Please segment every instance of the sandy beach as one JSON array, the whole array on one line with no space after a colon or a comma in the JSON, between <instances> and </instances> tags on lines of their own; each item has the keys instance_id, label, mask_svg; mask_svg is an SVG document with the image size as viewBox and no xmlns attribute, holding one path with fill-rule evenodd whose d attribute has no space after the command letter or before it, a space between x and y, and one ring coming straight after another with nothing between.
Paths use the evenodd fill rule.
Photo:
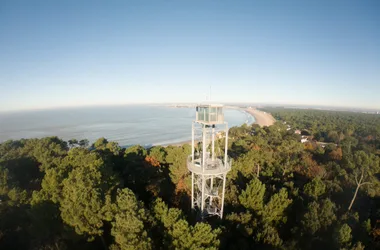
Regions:
<instances>
[{"instance_id":1,"label":"sandy beach","mask_svg":"<svg viewBox=\"0 0 380 250\"><path fill-rule=\"evenodd\" d=\"M247 108L249 109L243 109L247 112L253 116L254 116L255 120L254 124L257 124L262 127L265 126L269 126L274 124L275 122L275 118L269 113L252 108ZM170 145L171 146L182 146L186 144L192 145L191 144L191 140L187 141L186 141L175 143L162 145L160 146L166 147ZM159 145L155 145L153 146L157 146ZM198 141L194 142L197 143L197 142Z\"/></svg>"},{"instance_id":2,"label":"sandy beach","mask_svg":"<svg viewBox=\"0 0 380 250\"><path fill-rule=\"evenodd\" d=\"M255 109L251 108L249 108L244 110L254 116L256 121L255 124L257 124L262 127L265 126L269 126L274 124L275 122L275 120L273 116L269 113Z\"/></svg>"},{"instance_id":3,"label":"sandy beach","mask_svg":"<svg viewBox=\"0 0 380 250\"><path fill-rule=\"evenodd\" d=\"M247 108L249 109L244 109L244 110L252 115L255 119L255 124L257 124L262 127L265 126L269 126L274 124L275 122L275 118L269 113L252 108ZM183 141L185 142L173 143L175 144L162 145L165 147L170 145L173 146L184 146L182 145L187 144L191 145L191 141Z\"/></svg>"}]
</instances>

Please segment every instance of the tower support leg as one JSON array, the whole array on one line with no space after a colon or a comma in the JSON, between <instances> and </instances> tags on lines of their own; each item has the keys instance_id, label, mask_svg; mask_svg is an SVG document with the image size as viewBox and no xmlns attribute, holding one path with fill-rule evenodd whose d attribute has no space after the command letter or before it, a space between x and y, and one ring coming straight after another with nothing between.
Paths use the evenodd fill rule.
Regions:
<instances>
[{"instance_id":1,"label":"tower support leg","mask_svg":"<svg viewBox=\"0 0 380 250\"><path fill-rule=\"evenodd\" d=\"M194 135L195 133L194 128L195 130L194 123L193 121L192 124L192 162L194 165L194 150L195 146L194 143L195 145L194 139L195 135Z\"/></svg>"},{"instance_id":2,"label":"tower support leg","mask_svg":"<svg viewBox=\"0 0 380 250\"><path fill-rule=\"evenodd\" d=\"M210 202L210 207L213 207L212 203L213 197L212 198L213 192L212 194L213 190L213 182L214 176L211 175L210 178L210 196L211 194L210 199L210 200L209 204Z\"/></svg>"},{"instance_id":3,"label":"tower support leg","mask_svg":"<svg viewBox=\"0 0 380 250\"><path fill-rule=\"evenodd\" d=\"M206 144L207 146L206 139L206 125L203 125L203 140L202 144L203 148L202 151L202 171L204 172L206 165Z\"/></svg>"},{"instance_id":4,"label":"tower support leg","mask_svg":"<svg viewBox=\"0 0 380 250\"><path fill-rule=\"evenodd\" d=\"M202 217L203 219L204 208L205 198L204 200L205 196L205 177L203 174L201 179L202 183L201 198L201 211Z\"/></svg>"},{"instance_id":5,"label":"tower support leg","mask_svg":"<svg viewBox=\"0 0 380 250\"><path fill-rule=\"evenodd\" d=\"M212 135L212 140L211 138L212 142L212 161L215 161L215 129L213 125L212 129L212 133L211 131Z\"/></svg>"},{"instance_id":6,"label":"tower support leg","mask_svg":"<svg viewBox=\"0 0 380 250\"><path fill-rule=\"evenodd\" d=\"M222 196L221 206L220 213L220 218L223 218L224 202L225 190L226 178L226 174L223 174L223 181Z\"/></svg>"},{"instance_id":7,"label":"tower support leg","mask_svg":"<svg viewBox=\"0 0 380 250\"><path fill-rule=\"evenodd\" d=\"M227 158L228 142L228 125L226 122L225 137L226 135L225 140L225 148L224 163L224 167L227 167Z\"/></svg>"},{"instance_id":8,"label":"tower support leg","mask_svg":"<svg viewBox=\"0 0 380 250\"><path fill-rule=\"evenodd\" d=\"M194 184L195 186L194 179L194 174L192 171L192 183L191 198L191 206L193 210L194 208L194 198L195 200L194 193Z\"/></svg>"}]
</instances>

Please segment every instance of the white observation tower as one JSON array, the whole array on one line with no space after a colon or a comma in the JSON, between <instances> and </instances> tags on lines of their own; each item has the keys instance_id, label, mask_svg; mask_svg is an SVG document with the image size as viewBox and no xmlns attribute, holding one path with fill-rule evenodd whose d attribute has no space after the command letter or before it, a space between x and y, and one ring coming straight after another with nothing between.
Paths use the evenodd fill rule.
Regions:
<instances>
[{"instance_id":1,"label":"white observation tower","mask_svg":"<svg viewBox=\"0 0 380 250\"><path fill-rule=\"evenodd\" d=\"M231 168L231 161L227 154L228 142L228 124L224 120L223 105L217 104L203 104L196 107L196 118L192 125L192 152L188 159L187 164L188 168L192 175L192 196L191 205L193 209L196 207L200 210L202 218L206 216L216 215L222 218L223 214L224 199L226 179L227 174ZM225 139L225 143L224 152L221 152L219 148L215 149L215 142L216 136L220 136L224 131ZM200 143L201 147L195 153L195 133L201 135Z\"/></svg>"}]
</instances>

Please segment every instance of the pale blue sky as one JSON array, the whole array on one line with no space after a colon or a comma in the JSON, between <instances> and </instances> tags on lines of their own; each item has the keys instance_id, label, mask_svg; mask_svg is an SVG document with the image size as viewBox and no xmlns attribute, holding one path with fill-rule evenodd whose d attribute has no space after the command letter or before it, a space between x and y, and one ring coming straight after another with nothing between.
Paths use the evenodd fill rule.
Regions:
<instances>
[{"instance_id":1,"label":"pale blue sky","mask_svg":"<svg viewBox=\"0 0 380 250\"><path fill-rule=\"evenodd\" d=\"M380 108L380 1L226 1L220 0L210 1L33 1L1 0L0 5L0 111L11 110L109 104L181 102L196 102L204 100L204 94L212 85L213 99L219 102L243 102L322 105Z\"/></svg>"}]
</instances>

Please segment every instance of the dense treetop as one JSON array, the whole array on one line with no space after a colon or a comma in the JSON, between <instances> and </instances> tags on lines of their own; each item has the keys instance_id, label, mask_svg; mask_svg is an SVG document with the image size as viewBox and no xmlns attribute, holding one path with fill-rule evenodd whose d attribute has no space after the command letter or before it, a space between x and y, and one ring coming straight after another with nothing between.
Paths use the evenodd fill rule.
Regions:
<instances>
[{"instance_id":1,"label":"dense treetop","mask_svg":"<svg viewBox=\"0 0 380 250\"><path fill-rule=\"evenodd\" d=\"M0 249L250 249L254 248L275 249L371 249L380 248L380 116L356 113L312 110L268 109L279 121L272 126L261 128L256 125L230 128L229 153L233 160L233 167L227 178L224 216L223 220L212 217L200 220L198 211L191 211L189 173L186 166L186 159L191 151L190 145L144 148L138 145L124 149L114 142L101 138L91 145L86 141L71 140L66 142L56 137L7 141L0 144ZM300 143L301 135L294 133L297 128L313 139L305 143ZM216 142L216 147L223 151L223 138ZM320 145L321 141L333 143Z\"/></svg>"}]
</instances>

